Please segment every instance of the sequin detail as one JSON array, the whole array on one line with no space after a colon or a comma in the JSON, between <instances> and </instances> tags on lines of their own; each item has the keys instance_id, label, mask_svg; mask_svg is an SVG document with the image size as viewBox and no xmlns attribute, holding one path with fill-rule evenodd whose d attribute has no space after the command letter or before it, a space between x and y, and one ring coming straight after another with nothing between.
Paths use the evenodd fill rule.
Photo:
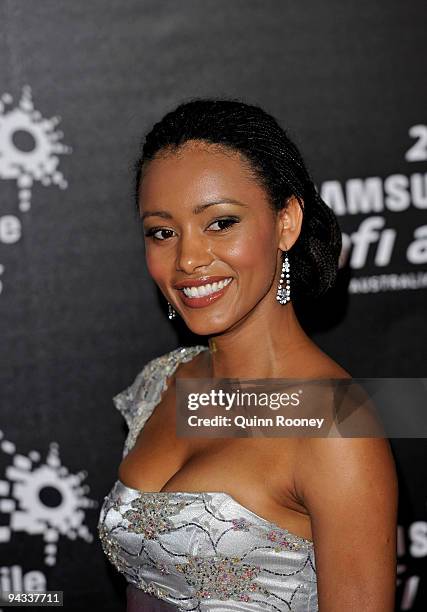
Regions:
<instances>
[{"instance_id":1,"label":"sequin detail","mask_svg":"<svg viewBox=\"0 0 427 612\"><path fill-rule=\"evenodd\" d=\"M297 541L290 540L288 534L282 530L276 529L272 529L267 535L267 539L272 542L276 544L274 548L275 551L279 552L282 550L301 550L301 543ZM307 539L306 542L310 542Z\"/></svg>"},{"instance_id":2,"label":"sequin detail","mask_svg":"<svg viewBox=\"0 0 427 612\"><path fill-rule=\"evenodd\" d=\"M144 535L146 539L153 539L159 534L167 532L173 528L173 524L169 517L178 513L186 506L185 502L178 502L174 504L169 503L165 505L164 494L151 493L148 497L143 495L133 500L130 508L122 515L129 523L126 528L129 531Z\"/></svg>"},{"instance_id":3,"label":"sequin detail","mask_svg":"<svg viewBox=\"0 0 427 612\"><path fill-rule=\"evenodd\" d=\"M145 592L156 597L160 599L165 599L168 594L166 590L156 585L152 582L147 582L141 577L136 586Z\"/></svg>"},{"instance_id":4,"label":"sequin detail","mask_svg":"<svg viewBox=\"0 0 427 612\"><path fill-rule=\"evenodd\" d=\"M196 589L195 596L200 599L215 597L220 600L236 599L243 601L250 601L249 592L260 592L264 594L265 590L254 581L262 569L258 566L253 566L243 563L240 557L231 557L223 556L204 558L195 556L191 558L184 564L176 564L175 568L184 574L188 583Z\"/></svg>"},{"instance_id":5,"label":"sequin detail","mask_svg":"<svg viewBox=\"0 0 427 612\"><path fill-rule=\"evenodd\" d=\"M118 541L110 536L110 532L105 525L98 525L98 533L102 546L104 552L111 563L115 566L118 571L122 573L126 573L129 568L128 564L124 561L121 547Z\"/></svg>"}]
</instances>

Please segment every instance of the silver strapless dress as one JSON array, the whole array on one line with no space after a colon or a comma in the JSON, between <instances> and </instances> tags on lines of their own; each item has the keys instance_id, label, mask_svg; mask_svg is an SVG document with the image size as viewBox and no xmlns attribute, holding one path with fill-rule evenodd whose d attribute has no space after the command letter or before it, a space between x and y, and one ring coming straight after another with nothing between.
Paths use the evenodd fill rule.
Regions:
<instances>
[{"instance_id":1,"label":"silver strapless dress","mask_svg":"<svg viewBox=\"0 0 427 612\"><path fill-rule=\"evenodd\" d=\"M313 542L278 526L251 511L225 492L141 492L117 480L104 500L99 516L98 531L102 547L108 558L129 583L127 591L127 612L154 612L163 610L228 612L273 611L318 612L316 572ZM129 431L124 447L123 456L129 452L146 421L159 401L167 379L182 361L188 361L207 347L196 346L176 349L148 363L129 388L114 397L113 401L128 423Z\"/></svg>"}]
</instances>

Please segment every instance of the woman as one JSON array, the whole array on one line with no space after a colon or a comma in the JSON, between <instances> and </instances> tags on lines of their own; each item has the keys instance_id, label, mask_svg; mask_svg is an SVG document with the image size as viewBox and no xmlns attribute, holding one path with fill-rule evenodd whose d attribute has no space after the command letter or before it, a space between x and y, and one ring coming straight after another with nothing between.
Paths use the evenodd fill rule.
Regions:
<instances>
[{"instance_id":1,"label":"woman","mask_svg":"<svg viewBox=\"0 0 427 612\"><path fill-rule=\"evenodd\" d=\"M278 123L262 109L233 100L201 100L185 102L157 123L146 137L136 169L137 209L143 224L148 271L167 300L171 320L179 315L192 332L209 338L209 346L180 347L148 363L130 386L113 399L130 426L117 481L103 504L98 529L105 554L128 579L128 610L208 610L217 611L290 610L301 612L391 612L394 608L397 489L395 469L388 441L383 438L176 438L175 387L176 378L347 378L351 375L318 348L301 327L292 304L321 295L334 284L342 238L336 218L318 194L298 150Z\"/></svg>"}]
</instances>

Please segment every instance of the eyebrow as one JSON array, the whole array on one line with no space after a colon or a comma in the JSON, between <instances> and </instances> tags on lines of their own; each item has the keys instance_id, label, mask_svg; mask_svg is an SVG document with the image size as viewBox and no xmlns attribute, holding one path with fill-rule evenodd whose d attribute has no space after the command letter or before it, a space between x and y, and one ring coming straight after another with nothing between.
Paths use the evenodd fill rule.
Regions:
<instances>
[{"instance_id":1,"label":"eyebrow","mask_svg":"<svg viewBox=\"0 0 427 612\"><path fill-rule=\"evenodd\" d=\"M200 214L206 209L212 206L229 203L247 207L247 205L239 201L232 198L224 198L222 199L216 200L197 205L193 209L193 214ZM146 211L140 216L141 222L148 217L155 216L168 219L172 219L173 217L169 212L165 211Z\"/></svg>"}]
</instances>

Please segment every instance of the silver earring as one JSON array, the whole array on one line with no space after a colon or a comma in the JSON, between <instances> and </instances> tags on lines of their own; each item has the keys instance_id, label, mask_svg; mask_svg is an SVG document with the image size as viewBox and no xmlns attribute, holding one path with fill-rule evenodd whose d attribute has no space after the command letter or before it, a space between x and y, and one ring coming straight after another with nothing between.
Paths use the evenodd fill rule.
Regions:
<instances>
[{"instance_id":1,"label":"silver earring","mask_svg":"<svg viewBox=\"0 0 427 612\"><path fill-rule=\"evenodd\" d=\"M290 299L290 266L288 258L287 251L285 251L284 259L282 263L282 267L279 284L277 289L277 293L276 298L280 304L286 304ZM286 279L285 287L281 286L283 285L284 279Z\"/></svg>"},{"instance_id":2,"label":"silver earring","mask_svg":"<svg viewBox=\"0 0 427 612\"><path fill-rule=\"evenodd\" d=\"M168 316L170 320L174 319L176 316L176 312L170 303L168 301Z\"/></svg>"}]
</instances>

